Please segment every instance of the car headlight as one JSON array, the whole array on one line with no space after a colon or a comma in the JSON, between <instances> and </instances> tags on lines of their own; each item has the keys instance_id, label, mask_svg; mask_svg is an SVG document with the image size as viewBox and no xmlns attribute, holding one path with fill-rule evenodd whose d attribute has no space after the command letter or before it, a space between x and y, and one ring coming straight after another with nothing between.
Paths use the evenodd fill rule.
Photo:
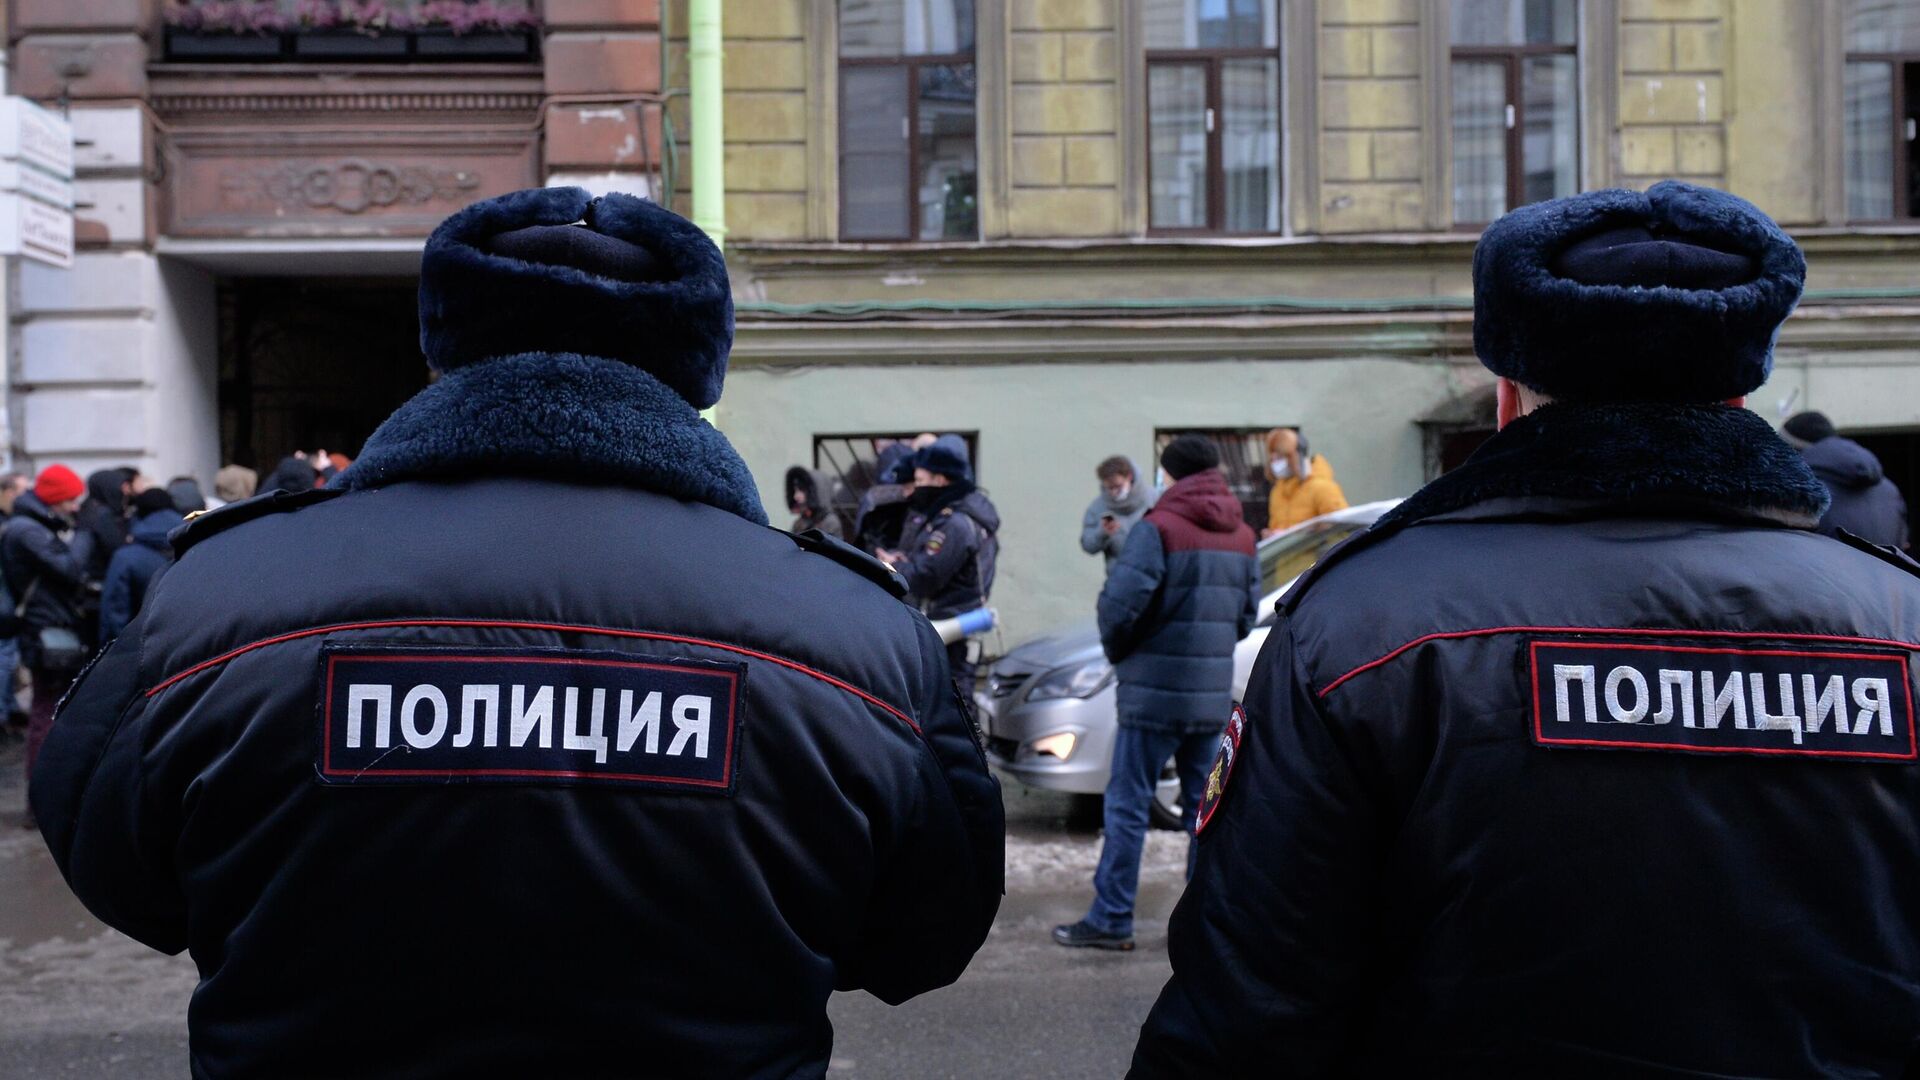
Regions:
<instances>
[{"instance_id":1,"label":"car headlight","mask_svg":"<svg viewBox=\"0 0 1920 1080\"><path fill-rule=\"evenodd\" d=\"M1048 755L1064 761L1070 757L1077 740L1076 733L1069 731L1063 731L1034 740L1029 745L1035 756Z\"/></svg>"},{"instance_id":2,"label":"car headlight","mask_svg":"<svg viewBox=\"0 0 1920 1080\"><path fill-rule=\"evenodd\" d=\"M1113 680L1112 665L1103 659L1083 664L1055 669L1037 678L1025 697L1028 702L1065 698L1088 698L1102 690Z\"/></svg>"}]
</instances>

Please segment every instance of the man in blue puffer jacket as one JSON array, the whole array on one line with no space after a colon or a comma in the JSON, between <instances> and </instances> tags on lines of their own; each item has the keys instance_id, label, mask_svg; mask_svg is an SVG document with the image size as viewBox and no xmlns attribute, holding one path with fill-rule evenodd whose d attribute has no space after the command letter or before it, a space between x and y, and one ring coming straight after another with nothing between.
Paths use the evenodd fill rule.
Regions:
<instances>
[{"instance_id":1,"label":"man in blue puffer jacket","mask_svg":"<svg viewBox=\"0 0 1920 1080\"><path fill-rule=\"evenodd\" d=\"M1162 452L1161 465L1174 482L1130 533L1125 549L1110 571L1098 603L1098 618L1105 654L1116 665L1119 726L1104 804L1104 839L1094 879L1095 898L1082 921L1053 928L1053 938L1061 946L1132 950L1133 911L1149 809L1162 767L1172 757L1181 778L1183 815L1190 832L1218 735L1230 713L1234 647L1255 625L1259 588L1254 535L1224 478L1216 446L1198 435L1175 438Z\"/></svg>"},{"instance_id":2,"label":"man in blue puffer jacket","mask_svg":"<svg viewBox=\"0 0 1920 1080\"><path fill-rule=\"evenodd\" d=\"M112 554L102 592L99 637L101 648L110 644L136 616L152 584L171 563L173 555L168 536L185 521L167 489L151 488L132 500L133 519L129 528L129 541Z\"/></svg>"},{"instance_id":3,"label":"man in blue puffer jacket","mask_svg":"<svg viewBox=\"0 0 1920 1080\"><path fill-rule=\"evenodd\" d=\"M74 891L103 921L164 952L191 950L202 976L188 1013L194 1076L822 1076L831 1054L830 993L861 987L892 1003L955 980L985 936L1002 893L1003 821L998 790L951 682L943 645L890 572L851 548L769 529L746 465L697 411L718 400L732 335L731 295L721 254L693 225L648 201L562 188L510 194L457 212L426 243L421 274L422 350L441 378L389 417L330 489L266 495L199 517L175 538L179 555L128 629L74 687L36 769L30 794L50 847Z\"/></svg>"}]
</instances>

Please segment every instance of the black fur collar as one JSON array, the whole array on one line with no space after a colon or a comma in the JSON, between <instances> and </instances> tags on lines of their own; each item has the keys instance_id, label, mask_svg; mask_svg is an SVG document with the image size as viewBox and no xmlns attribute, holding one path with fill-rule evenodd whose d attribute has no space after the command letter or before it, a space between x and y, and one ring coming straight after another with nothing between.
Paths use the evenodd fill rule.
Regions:
<instances>
[{"instance_id":1,"label":"black fur collar","mask_svg":"<svg viewBox=\"0 0 1920 1080\"><path fill-rule=\"evenodd\" d=\"M1514 421L1478 449L1465 465L1427 485L1380 520L1378 528L1407 524L1497 500L1548 500L1614 509L1661 508L1708 516L1735 514L1811 529L1831 501L1829 493L1797 453L1762 418L1745 409L1719 405L1641 404L1596 405L1555 403Z\"/></svg>"},{"instance_id":2,"label":"black fur collar","mask_svg":"<svg viewBox=\"0 0 1920 1080\"><path fill-rule=\"evenodd\" d=\"M530 353L487 360L451 371L398 409L374 432L351 467L333 480L334 487L350 490L378 488L401 480L499 475L530 475L621 484L717 507L759 524L768 523L754 480L730 443L685 400L652 375L621 362L569 354Z\"/></svg>"}]
</instances>

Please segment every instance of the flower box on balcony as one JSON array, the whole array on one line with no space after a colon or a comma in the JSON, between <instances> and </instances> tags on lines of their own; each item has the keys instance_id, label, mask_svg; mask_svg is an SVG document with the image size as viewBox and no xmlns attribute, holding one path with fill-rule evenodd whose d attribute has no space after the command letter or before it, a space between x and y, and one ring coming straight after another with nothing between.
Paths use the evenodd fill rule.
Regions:
<instances>
[{"instance_id":1,"label":"flower box on balcony","mask_svg":"<svg viewBox=\"0 0 1920 1080\"><path fill-rule=\"evenodd\" d=\"M414 33L415 55L423 59L526 60L535 56L536 33L525 30L484 30L458 34L443 26L418 30Z\"/></svg>"},{"instance_id":2,"label":"flower box on balcony","mask_svg":"<svg viewBox=\"0 0 1920 1080\"><path fill-rule=\"evenodd\" d=\"M168 27L165 37L165 50L167 58L174 61L266 61L278 59L285 53L284 35L276 33L257 34L225 31L211 32Z\"/></svg>"},{"instance_id":3,"label":"flower box on balcony","mask_svg":"<svg viewBox=\"0 0 1920 1080\"><path fill-rule=\"evenodd\" d=\"M350 29L306 29L294 34L294 55L302 59L325 60L404 60L409 54L408 36L403 33L392 32L372 34Z\"/></svg>"}]
</instances>

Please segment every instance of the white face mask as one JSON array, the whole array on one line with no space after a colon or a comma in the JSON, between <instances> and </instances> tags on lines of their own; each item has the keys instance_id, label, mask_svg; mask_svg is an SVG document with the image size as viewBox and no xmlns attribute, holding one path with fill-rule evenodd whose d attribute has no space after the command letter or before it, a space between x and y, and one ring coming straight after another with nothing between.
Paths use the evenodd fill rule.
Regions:
<instances>
[{"instance_id":1,"label":"white face mask","mask_svg":"<svg viewBox=\"0 0 1920 1080\"><path fill-rule=\"evenodd\" d=\"M1111 495L1112 500L1116 502L1125 502L1128 498L1131 492L1130 484L1122 487L1116 492Z\"/></svg>"},{"instance_id":2,"label":"white face mask","mask_svg":"<svg viewBox=\"0 0 1920 1080\"><path fill-rule=\"evenodd\" d=\"M1271 463L1271 471L1276 479L1286 479L1292 476L1293 472L1290 460L1282 458Z\"/></svg>"}]
</instances>

